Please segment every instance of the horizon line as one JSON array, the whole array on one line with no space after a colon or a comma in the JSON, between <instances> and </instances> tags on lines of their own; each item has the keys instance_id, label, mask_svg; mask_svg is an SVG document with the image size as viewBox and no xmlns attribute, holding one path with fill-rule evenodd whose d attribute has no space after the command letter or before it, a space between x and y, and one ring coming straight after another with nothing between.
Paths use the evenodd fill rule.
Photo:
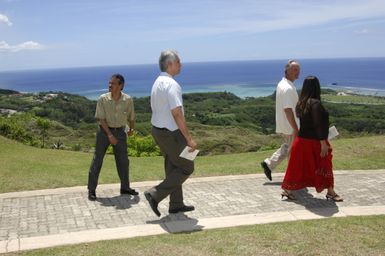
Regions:
<instances>
[{"instance_id":1,"label":"horizon line","mask_svg":"<svg viewBox=\"0 0 385 256\"><path fill-rule=\"evenodd\" d=\"M288 58L259 59L253 59L247 60L243 59L237 60L224 60L202 61L190 61L182 62L182 64L187 64L210 63L215 63L238 62L243 62L266 61L286 61L289 59L295 59L300 61L303 60L332 60L355 59L384 59L385 56L380 56L378 57L327 57L319 58L321 57L309 58L310 57L302 58ZM158 63L140 63L136 64L129 64L107 65L102 65L86 66L88 65L80 66L74 66L70 67L68 66L56 67L26 68L16 69L0 70L0 73L10 72L31 71L57 70L60 69L76 69L85 68L83 69L92 68L115 67L129 66L133 66L158 65Z\"/></svg>"}]
</instances>

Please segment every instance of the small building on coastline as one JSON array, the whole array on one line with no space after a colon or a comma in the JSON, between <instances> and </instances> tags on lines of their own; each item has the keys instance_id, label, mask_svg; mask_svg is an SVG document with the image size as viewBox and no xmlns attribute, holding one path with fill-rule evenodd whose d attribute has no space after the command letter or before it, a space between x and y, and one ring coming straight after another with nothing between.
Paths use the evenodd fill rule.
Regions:
<instances>
[{"instance_id":1,"label":"small building on coastline","mask_svg":"<svg viewBox=\"0 0 385 256\"><path fill-rule=\"evenodd\" d=\"M59 95L54 93L53 93L50 93L46 94L43 98L43 100L48 101L46 100L51 100L57 97Z\"/></svg>"}]
</instances>

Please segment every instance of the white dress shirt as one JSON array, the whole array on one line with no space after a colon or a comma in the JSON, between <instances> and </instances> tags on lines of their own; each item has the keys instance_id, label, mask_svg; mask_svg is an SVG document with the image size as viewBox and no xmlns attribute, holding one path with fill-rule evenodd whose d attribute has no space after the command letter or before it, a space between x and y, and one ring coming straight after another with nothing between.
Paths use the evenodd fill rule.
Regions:
<instances>
[{"instance_id":1,"label":"white dress shirt","mask_svg":"<svg viewBox=\"0 0 385 256\"><path fill-rule=\"evenodd\" d=\"M293 129L287 119L284 109L288 108L292 109L297 126L299 129L299 120L296 116L295 112L295 108L298 101L298 95L294 83L284 77L283 77L281 81L278 83L276 93L276 133L280 133L290 135L293 133Z\"/></svg>"},{"instance_id":2,"label":"white dress shirt","mask_svg":"<svg viewBox=\"0 0 385 256\"><path fill-rule=\"evenodd\" d=\"M183 108L182 91L180 85L174 80L172 76L165 72L161 72L159 76L155 81L152 87L151 94L151 105L152 113L151 122L153 126L160 128L166 128L171 131L177 130L178 127L172 115L171 110L181 106L183 113Z\"/></svg>"}]
</instances>

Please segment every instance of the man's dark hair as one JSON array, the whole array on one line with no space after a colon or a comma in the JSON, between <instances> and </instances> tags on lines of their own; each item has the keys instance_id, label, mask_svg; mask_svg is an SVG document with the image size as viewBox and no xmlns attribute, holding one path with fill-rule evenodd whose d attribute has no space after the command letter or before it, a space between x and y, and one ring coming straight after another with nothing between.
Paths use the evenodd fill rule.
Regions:
<instances>
[{"instance_id":1,"label":"man's dark hair","mask_svg":"<svg viewBox=\"0 0 385 256\"><path fill-rule=\"evenodd\" d=\"M121 90L123 90L124 86L125 80L123 76L124 75L122 75L118 73L114 74L110 77L112 78L115 78L119 80L119 84L122 86Z\"/></svg>"},{"instance_id":2,"label":"man's dark hair","mask_svg":"<svg viewBox=\"0 0 385 256\"><path fill-rule=\"evenodd\" d=\"M118 73L114 74L110 77L112 78L114 78L118 79L120 84L123 85L124 85L125 81L124 77L120 74Z\"/></svg>"}]
</instances>

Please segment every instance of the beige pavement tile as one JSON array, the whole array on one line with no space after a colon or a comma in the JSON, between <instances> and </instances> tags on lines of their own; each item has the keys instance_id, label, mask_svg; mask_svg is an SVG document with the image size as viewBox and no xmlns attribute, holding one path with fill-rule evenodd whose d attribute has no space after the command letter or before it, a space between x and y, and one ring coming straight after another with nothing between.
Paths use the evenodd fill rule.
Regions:
<instances>
[{"instance_id":1,"label":"beige pavement tile","mask_svg":"<svg viewBox=\"0 0 385 256\"><path fill-rule=\"evenodd\" d=\"M206 229L222 228L238 226L247 225L262 224L275 222L290 221L297 220L288 212L284 211L282 212L273 212L257 214L251 214L231 216L222 217L214 218L201 219L198 224L202 226Z\"/></svg>"},{"instance_id":2,"label":"beige pavement tile","mask_svg":"<svg viewBox=\"0 0 385 256\"><path fill-rule=\"evenodd\" d=\"M0 241L0 253L6 253L7 251L7 242L9 241L4 240L2 241Z\"/></svg>"},{"instance_id":3,"label":"beige pavement tile","mask_svg":"<svg viewBox=\"0 0 385 256\"><path fill-rule=\"evenodd\" d=\"M168 232L158 225L139 225L137 226L129 226L116 228L106 229L91 230L61 234L45 236L24 238L20 239L20 250L30 250L40 248L55 247L53 246L76 244L82 243L93 242L104 240L120 239L125 238L163 234ZM13 250L7 250L10 251L16 251L19 249L13 248Z\"/></svg>"},{"instance_id":4,"label":"beige pavement tile","mask_svg":"<svg viewBox=\"0 0 385 256\"><path fill-rule=\"evenodd\" d=\"M297 219L302 220L317 219L331 217L346 217L347 215L343 212L342 212L337 208L314 208L310 210L297 210L289 212Z\"/></svg>"},{"instance_id":5,"label":"beige pavement tile","mask_svg":"<svg viewBox=\"0 0 385 256\"><path fill-rule=\"evenodd\" d=\"M356 216L375 215L380 215L385 214L385 206L361 206L357 207L344 207L341 209L346 215L351 216Z\"/></svg>"},{"instance_id":6,"label":"beige pavement tile","mask_svg":"<svg viewBox=\"0 0 385 256\"><path fill-rule=\"evenodd\" d=\"M17 251L20 250L19 244L19 240L17 239L11 239L13 240L8 240L7 246L6 251L7 249L7 252Z\"/></svg>"}]
</instances>

